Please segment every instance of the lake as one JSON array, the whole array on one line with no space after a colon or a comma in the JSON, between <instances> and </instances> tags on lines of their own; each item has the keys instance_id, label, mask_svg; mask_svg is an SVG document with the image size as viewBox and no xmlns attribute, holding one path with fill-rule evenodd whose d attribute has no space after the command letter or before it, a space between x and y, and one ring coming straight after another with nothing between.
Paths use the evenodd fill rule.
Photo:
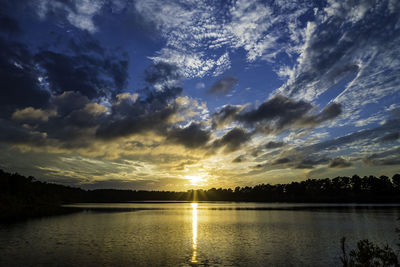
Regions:
<instances>
[{"instance_id":1,"label":"lake","mask_svg":"<svg viewBox=\"0 0 400 267\"><path fill-rule=\"evenodd\" d=\"M357 240L366 239L383 244L395 245L397 240L395 228L399 225L397 219L400 215L400 206L392 205L291 204L279 203L258 203L204 202L196 203L174 202L148 202L144 203L100 204L78 204L69 206L82 208L82 212L58 216L41 218L10 224L0 224L0 266L209 266L340 266L340 238L345 236L349 247L354 247Z\"/></svg>"}]
</instances>

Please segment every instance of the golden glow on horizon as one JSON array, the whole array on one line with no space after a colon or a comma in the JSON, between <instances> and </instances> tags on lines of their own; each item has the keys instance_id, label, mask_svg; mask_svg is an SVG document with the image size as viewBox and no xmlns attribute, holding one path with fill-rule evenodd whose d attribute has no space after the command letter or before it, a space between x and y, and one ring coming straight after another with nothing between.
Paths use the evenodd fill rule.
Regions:
<instances>
[{"instance_id":1,"label":"golden glow on horizon","mask_svg":"<svg viewBox=\"0 0 400 267\"><path fill-rule=\"evenodd\" d=\"M191 204L192 208L192 254L191 263L197 263L197 208L198 204L197 203L193 203Z\"/></svg>"}]
</instances>

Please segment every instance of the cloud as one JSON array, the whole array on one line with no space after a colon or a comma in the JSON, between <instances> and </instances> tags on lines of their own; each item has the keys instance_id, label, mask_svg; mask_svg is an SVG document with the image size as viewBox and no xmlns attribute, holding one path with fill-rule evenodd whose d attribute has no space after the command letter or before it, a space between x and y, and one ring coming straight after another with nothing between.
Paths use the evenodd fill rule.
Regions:
<instances>
[{"instance_id":1,"label":"cloud","mask_svg":"<svg viewBox=\"0 0 400 267\"><path fill-rule=\"evenodd\" d=\"M332 103L341 103L345 116L348 120L343 123L352 124L359 120L359 115L366 111L366 104L375 103L386 97L393 96L399 89L399 61L394 59L399 52L400 30L398 26L400 5L393 5L393 1L366 1L328 1L326 6L317 10L315 20L307 22L304 32L304 42L296 62L288 73L289 78L282 87L278 89L276 93L283 94L290 97L299 98L309 101L317 101L329 95L333 97Z\"/></svg>"},{"instance_id":2,"label":"cloud","mask_svg":"<svg viewBox=\"0 0 400 267\"><path fill-rule=\"evenodd\" d=\"M277 142L271 141L269 142L265 145L266 150L267 149L273 149L285 146L286 144L283 142Z\"/></svg>"},{"instance_id":3,"label":"cloud","mask_svg":"<svg viewBox=\"0 0 400 267\"><path fill-rule=\"evenodd\" d=\"M240 163L246 160L246 157L243 155L241 155L237 157L232 160L232 163Z\"/></svg>"},{"instance_id":4,"label":"cloud","mask_svg":"<svg viewBox=\"0 0 400 267\"><path fill-rule=\"evenodd\" d=\"M324 108L319 114L312 116L305 117L303 121L300 123L305 124L317 125L322 123L336 118L340 115L342 114L342 107L341 105L336 103L332 103Z\"/></svg>"},{"instance_id":5,"label":"cloud","mask_svg":"<svg viewBox=\"0 0 400 267\"><path fill-rule=\"evenodd\" d=\"M372 166L399 165L400 163L400 148L395 148L379 153L374 153L368 156L363 159L363 163L367 165L368 166Z\"/></svg>"},{"instance_id":6,"label":"cloud","mask_svg":"<svg viewBox=\"0 0 400 267\"><path fill-rule=\"evenodd\" d=\"M400 138L400 133L398 132L392 132L394 133L390 133L386 135L381 138L380 139L381 142L393 142Z\"/></svg>"},{"instance_id":7,"label":"cloud","mask_svg":"<svg viewBox=\"0 0 400 267\"><path fill-rule=\"evenodd\" d=\"M207 91L209 93L220 95L222 95L226 94L237 84L238 80L234 77L226 77L221 79L220 79L213 84Z\"/></svg>"},{"instance_id":8,"label":"cloud","mask_svg":"<svg viewBox=\"0 0 400 267\"><path fill-rule=\"evenodd\" d=\"M54 0L39 0L29 4L33 5L36 12L39 17L43 19L47 16L56 16L60 18L63 18L67 21L72 25L82 30L86 30L92 33L96 32L97 28L93 20L96 15L100 14L102 9L105 4L109 5L112 7L117 7L114 3L115 1L91 0L74 0L70 1ZM119 11L122 9L122 7L115 9Z\"/></svg>"},{"instance_id":9,"label":"cloud","mask_svg":"<svg viewBox=\"0 0 400 267\"><path fill-rule=\"evenodd\" d=\"M87 34L77 35L75 39L65 38L58 46L55 42L50 50L47 46L43 46L39 49L34 49L18 41L11 41L12 39L3 39L0 35L0 77L3 82L0 92L0 117L10 117L18 109L31 108L44 110L48 109L52 95L60 95L68 91L79 92L90 99L111 96L117 94L125 88L128 80L128 62L123 55L105 49L92 37ZM75 45L72 49L71 42Z\"/></svg>"},{"instance_id":10,"label":"cloud","mask_svg":"<svg viewBox=\"0 0 400 267\"><path fill-rule=\"evenodd\" d=\"M27 107L40 108L46 106L50 98L50 93L42 89L38 80L39 71L37 70L33 56L26 46L20 43L5 40L0 37L0 79L2 82L2 86L0 92L0 116L8 117L13 113L16 108L23 108Z\"/></svg>"},{"instance_id":11,"label":"cloud","mask_svg":"<svg viewBox=\"0 0 400 267\"><path fill-rule=\"evenodd\" d=\"M308 113L314 108L313 105L302 100L297 101L281 95L275 95L275 96L263 103L257 108L252 110L244 111L236 115L236 120L252 126L268 123L273 123L273 126L278 130L282 129L289 126L315 126L325 121L333 119L341 113L341 109L339 104L331 104L326 107L318 114L314 115Z\"/></svg>"},{"instance_id":12,"label":"cloud","mask_svg":"<svg viewBox=\"0 0 400 267\"><path fill-rule=\"evenodd\" d=\"M217 76L221 74L230 67L230 62L228 54L224 54L219 56L212 56L214 57L207 56L202 52L193 52L189 50L185 49L181 49L163 48L158 52L156 56L150 57L150 58L155 64L162 63L178 66L181 77L191 78L198 77L203 77L208 74L213 73L214 76Z\"/></svg>"},{"instance_id":13,"label":"cloud","mask_svg":"<svg viewBox=\"0 0 400 267\"><path fill-rule=\"evenodd\" d=\"M244 107L238 106L227 105L222 107L219 111L215 112L212 116L212 128L215 129L221 128L235 120L240 111L244 109L242 108Z\"/></svg>"},{"instance_id":14,"label":"cloud","mask_svg":"<svg viewBox=\"0 0 400 267\"><path fill-rule=\"evenodd\" d=\"M283 169L312 169L319 165L323 165L329 163L330 159L324 155L318 154L305 154L297 151L293 151L289 152L287 151L282 152L277 158L275 157L271 158L267 161L263 163L253 166L254 169L264 170Z\"/></svg>"},{"instance_id":15,"label":"cloud","mask_svg":"<svg viewBox=\"0 0 400 267\"><path fill-rule=\"evenodd\" d=\"M330 160L326 157L321 157L309 155L302 159L298 162L296 164L294 167L298 169L311 169L315 167L315 165L327 164L326 163Z\"/></svg>"},{"instance_id":16,"label":"cloud","mask_svg":"<svg viewBox=\"0 0 400 267\"><path fill-rule=\"evenodd\" d=\"M201 89L205 88L205 84L202 82L200 82L196 84L196 89Z\"/></svg>"},{"instance_id":17,"label":"cloud","mask_svg":"<svg viewBox=\"0 0 400 267\"><path fill-rule=\"evenodd\" d=\"M215 148L225 147L224 151L229 153L230 152L237 150L245 143L250 140L252 134L248 132L241 128L234 128L218 139L213 142L212 147Z\"/></svg>"},{"instance_id":18,"label":"cloud","mask_svg":"<svg viewBox=\"0 0 400 267\"><path fill-rule=\"evenodd\" d=\"M17 35L21 33L22 33L22 29L21 29L19 24L17 21L10 17L6 16L0 14L0 32L2 32L6 33L10 35Z\"/></svg>"},{"instance_id":19,"label":"cloud","mask_svg":"<svg viewBox=\"0 0 400 267\"><path fill-rule=\"evenodd\" d=\"M299 2L292 6L281 3L271 5L267 3L255 0L247 1L236 1L219 5L212 5L207 1L195 1L191 0L183 2L153 0L149 1L141 0L135 2L135 8L138 13L157 28L166 42L166 46L159 51L158 55L151 57L156 63L161 61L178 65L185 77L202 77L208 74L218 76L231 66L229 53L241 49L245 49L247 61L251 62L261 58L270 61L274 60L278 53L293 51L298 47L302 40L302 36L298 33L296 38L292 38L297 32L301 32L299 18L311 9L307 3ZM290 39L291 43L283 43L282 39ZM211 51L205 54L201 51Z\"/></svg>"},{"instance_id":20,"label":"cloud","mask_svg":"<svg viewBox=\"0 0 400 267\"><path fill-rule=\"evenodd\" d=\"M398 148L394 148L390 150L386 147L379 145L381 138L399 131L399 115L395 112L390 115L385 123L375 128L362 130L343 136L325 141L321 141L307 146L304 140L298 140L286 149L280 149L278 154L270 153L263 154L257 158L257 162L264 161L263 163L255 165L255 168L259 170L269 170L277 168L283 169L288 168L311 169L318 165L328 164L329 168L344 168L353 166L353 162L362 159L364 163L369 166L389 166L398 164ZM263 144L258 146L264 148Z\"/></svg>"},{"instance_id":21,"label":"cloud","mask_svg":"<svg viewBox=\"0 0 400 267\"><path fill-rule=\"evenodd\" d=\"M127 100L132 102L132 103L136 102L139 97L139 95L138 93L134 93L132 94L128 92L119 94L116 95L117 105L120 105L122 102Z\"/></svg>"},{"instance_id":22,"label":"cloud","mask_svg":"<svg viewBox=\"0 0 400 267\"><path fill-rule=\"evenodd\" d=\"M310 151L335 150L356 144L365 144L365 146L369 145L374 144L383 137L391 133L396 132L400 130L400 123L399 119L395 117L391 117L390 119L386 121L383 125L370 129L360 130L361 131L351 133L347 135L336 138L331 140L325 141L303 148L304 151Z\"/></svg>"},{"instance_id":23,"label":"cloud","mask_svg":"<svg viewBox=\"0 0 400 267\"><path fill-rule=\"evenodd\" d=\"M182 128L176 127L170 130L167 134L167 141L177 142L175 143L181 144L188 148L200 148L205 146L210 139L210 132L202 129L201 124L192 122L189 126Z\"/></svg>"},{"instance_id":24,"label":"cloud","mask_svg":"<svg viewBox=\"0 0 400 267\"><path fill-rule=\"evenodd\" d=\"M274 161L273 164L273 165L284 164L292 162L292 160L290 158L286 157L282 158L280 158Z\"/></svg>"},{"instance_id":25,"label":"cloud","mask_svg":"<svg viewBox=\"0 0 400 267\"><path fill-rule=\"evenodd\" d=\"M265 135L274 134L278 134L287 129L306 128L314 127L327 121L334 119L341 114L341 106L335 103L328 105L318 113L315 112L315 107L311 104L302 100L298 101L280 95L276 95L271 98L260 105L256 108L251 108L244 106L236 106L228 105L224 106L218 111L213 114L211 118L211 125L214 130L223 128L230 125L239 125L251 130L252 134L260 134ZM278 147L282 144L272 142L268 145L272 148L273 146Z\"/></svg>"},{"instance_id":26,"label":"cloud","mask_svg":"<svg viewBox=\"0 0 400 267\"><path fill-rule=\"evenodd\" d=\"M328 165L329 168L344 168L351 167L353 164L351 162L347 161L341 157L338 157L331 160Z\"/></svg>"},{"instance_id":27,"label":"cloud","mask_svg":"<svg viewBox=\"0 0 400 267\"><path fill-rule=\"evenodd\" d=\"M77 33L78 37L75 41L75 39L69 39L69 40L65 38L65 36L55 33L51 33L54 35L58 38L62 40L66 39L65 43L67 44L68 49L77 54L93 53L99 55L104 56L107 52L105 48L101 45L99 41L94 38L93 37L90 33L86 32L83 32L78 34Z\"/></svg>"},{"instance_id":28,"label":"cloud","mask_svg":"<svg viewBox=\"0 0 400 267\"><path fill-rule=\"evenodd\" d=\"M11 129L5 130L1 140L6 143L8 137L11 143L29 144L36 147L49 146L74 150L81 148L88 148L99 142L108 143L117 138L152 132L159 136L167 137L176 142L193 149L202 140L208 140L210 133L195 127L195 125L181 129L173 125L180 120L184 120L196 115L206 116L207 108L202 104L199 108L196 100L178 98L183 88L173 86L180 75L175 66L164 63L156 63L145 70L145 80L149 86L141 90L140 94L132 92L123 92L128 80L128 62L119 54L103 48L94 38L85 33L74 39L69 39L63 49L51 49L43 47L33 55L26 46L16 42L10 42L0 39L0 43L3 53L0 53L0 63L5 67L0 69L0 74L6 82L0 93L4 102L1 108L0 116L6 119L13 118L11 122L4 121L2 126ZM200 135L192 136L197 129Z\"/></svg>"},{"instance_id":29,"label":"cloud","mask_svg":"<svg viewBox=\"0 0 400 267\"><path fill-rule=\"evenodd\" d=\"M175 85L177 81L181 80L181 75L177 66L167 63L163 62L159 62L151 65L145 70L145 81L156 88L161 90L165 87L167 87Z\"/></svg>"},{"instance_id":30,"label":"cloud","mask_svg":"<svg viewBox=\"0 0 400 267\"><path fill-rule=\"evenodd\" d=\"M91 99L98 97L104 96L114 91L119 92L124 88L128 76L127 71L128 63L125 59L121 59L115 56L96 56L85 54L70 55L51 51L42 51L35 55L35 62L44 69L43 76L49 87L54 93L61 93L65 91L77 91ZM111 78L106 80L105 76Z\"/></svg>"},{"instance_id":31,"label":"cloud","mask_svg":"<svg viewBox=\"0 0 400 267\"><path fill-rule=\"evenodd\" d=\"M295 122L301 119L312 109L312 105L304 101L296 101L280 95L277 95L263 103L256 109L244 112L238 115L237 120L241 121L247 124L252 125L262 122L267 122L276 120L277 128L282 128L287 125Z\"/></svg>"},{"instance_id":32,"label":"cloud","mask_svg":"<svg viewBox=\"0 0 400 267\"><path fill-rule=\"evenodd\" d=\"M58 113L54 110L47 111L30 107L26 107L28 108L21 109L17 109L12 115L12 119L22 121L27 120L31 120L48 121L49 117L54 116Z\"/></svg>"},{"instance_id":33,"label":"cloud","mask_svg":"<svg viewBox=\"0 0 400 267\"><path fill-rule=\"evenodd\" d=\"M29 144L36 145L40 146L46 143L46 134L34 130L28 127L22 127L17 123L12 121L8 121L0 118L0 142L10 144Z\"/></svg>"},{"instance_id":34,"label":"cloud","mask_svg":"<svg viewBox=\"0 0 400 267\"><path fill-rule=\"evenodd\" d=\"M165 130L166 126L170 124L169 120L177 113L177 106L174 101L176 96L177 96L182 92L181 88L174 87L172 88L164 89L164 91L154 92L150 92L146 98L138 100L134 103L128 99L125 99L112 107L111 114L105 118L96 132L96 137L107 139L112 139L127 136L149 130L162 132Z\"/></svg>"}]
</instances>

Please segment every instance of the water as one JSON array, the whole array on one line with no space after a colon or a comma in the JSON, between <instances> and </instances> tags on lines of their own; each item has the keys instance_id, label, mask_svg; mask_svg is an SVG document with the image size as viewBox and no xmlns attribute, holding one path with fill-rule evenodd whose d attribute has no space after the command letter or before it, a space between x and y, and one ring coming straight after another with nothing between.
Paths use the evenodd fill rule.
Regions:
<instances>
[{"instance_id":1,"label":"water","mask_svg":"<svg viewBox=\"0 0 400 267\"><path fill-rule=\"evenodd\" d=\"M243 266L339 266L340 246L339 241L341 237L346 236L349 247L354 247L356 241L366 238L381 244L388 243L393 246L396 242L395 228L399 225L397 219L400 215L400 207L357 208L346 205L342 208L335 205L246 203L155 203L98 204L78 204L84 211L73 214L35 219L13 224L0 224L0 266L7 266Z\"/></svg>"}]
</instances>

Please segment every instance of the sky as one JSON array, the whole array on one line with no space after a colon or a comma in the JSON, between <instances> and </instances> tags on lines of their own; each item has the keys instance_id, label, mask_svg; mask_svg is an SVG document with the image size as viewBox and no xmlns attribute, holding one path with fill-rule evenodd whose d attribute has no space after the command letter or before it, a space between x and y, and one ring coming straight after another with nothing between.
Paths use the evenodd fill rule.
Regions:
<instances>
[{"instance_id":1,"label":"sky","mask_svg":"<svg viewBox=\"0 0 400 267\"><path fill-rule=\"evenodd\" d=\"M248 186L264 183L288 183L313 178L359 175L392 175L400 172L400 0L346 0L308 1L286 0L264 1L248 0L216 1L188 0L173 1L167 0L2 0L0 6L0 166L3 170L33 176L40 180L91 189L104 188L162 190L183 190L202 188Z\"/></svg>"}]
</instances>

